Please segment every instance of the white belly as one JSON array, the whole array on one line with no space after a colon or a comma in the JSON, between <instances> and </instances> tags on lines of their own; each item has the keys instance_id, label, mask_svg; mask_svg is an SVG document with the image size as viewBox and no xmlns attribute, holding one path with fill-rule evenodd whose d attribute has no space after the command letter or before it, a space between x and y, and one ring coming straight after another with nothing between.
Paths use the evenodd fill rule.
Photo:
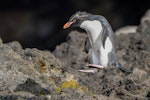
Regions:
<instances>
[{"instance_id":1,"label":"white belly","mask_svg":"<svg viewBox=\"0 0 150 100\"><path fill-rule=\"evenodd\" d=\"M108 65L109 60L108 55L112 50L112 44L109 37L107 37L105 43L105 49L101 44L96 46L101 46L99 47L95 47L95 48L100 50L100 53L92 53L92 59L94 64L100 64L104 66L105 67L109 66ZM94 20L92 21L84 21L80 26L80 28L85 29L88 34L88 35L90 38L91 45L93 45L93 42L94 44L100 34L102 33L102 26L100 22L101 21ZM93 51L96 52L98 51Z\"/></svg>"},{"instance_id":2,"label":"white belly","mask_svg":"<svg viewBox=\"0 0 150 100\"><path fill-rule=\"evenodd\" d=\"M108 36L105 42L105 47L104 49L102 45L101 44L100 51L100 59L101 65L104 65L102 66L107 67L109 62L108 54L112 51L112 44L109 38Z\"/></svg>"},{"instance_id":3,"label":"white belly","mask_svg":"<svg viewBox=\"0 0 150 100\"><path fill-rule=\"evenodd\" d=\"M102 30L102 26L100 22L100 21L95 20L91 21L87 20L88 21L84 21L80 26L80 28L84 29L85 31L86 29L86 33L87 32L90 37L91 35L91 37L93 44L98 37Z\"/></svg>"}]
</instances>

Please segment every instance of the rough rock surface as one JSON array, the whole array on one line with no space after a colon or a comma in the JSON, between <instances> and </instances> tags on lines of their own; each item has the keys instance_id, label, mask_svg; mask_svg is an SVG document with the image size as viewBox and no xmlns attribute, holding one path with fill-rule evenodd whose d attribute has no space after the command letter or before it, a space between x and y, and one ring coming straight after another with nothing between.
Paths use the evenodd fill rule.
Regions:
<instances>
[{"instance_id":1,"label":"rough rock surface","mask_svg":"<svg viewBox=\"0 0 150 100\"><path fill-rule=\"evenodd\" d=\"M114 67L111 67L107 69L100 70L96 73L86 73L78 72L79 69L86 69L90 68L85 65L91 62L91 49L87 49L90 47L87 41L87 35L76 31L72 31L68 36L65 42L56 47L53 53L46 51L42 51L35 48L31 49L27 48L24 50L18 42L11 42L6 44L2 43L2 41L0 38L0 100L37 100L100 100L137 100L141 100L150 99L150 45L150 21L146 20L138 26L136 32L131 34L120 34L116 35L116 45L118 60L126 67L132 70L132 74L126 74L122 72Z\"/></svg>"},{"instance_id":2,"label":"rough rock surface","mask_svg":"<svg viewBox=\"0 0 150 100\"><path fill-rule=\"evenodd\" d=\"M34 48L34 49L28 49L23 50L21 46L18 42L13 42L5 44L2 43L2 40L0 43L0 100L14 100L25 99L23 100L29 99L33 100L46 99L58 100L62 99L66 100L66 98L83 98L91 98L93 97L89 97L86 93L86 87L82 86L74 76L73 74L66 71L65 70L66 65L52 54L48 51L41 51Z\"/></svg>"},{"instance_id":3,"label":"rough rock surface","mask_svg":"<svg viewBox=\"0 0 150 100\"><path fill-rule=\"evenodd\" d=\"M88 91L96 96L100 94L105 96L112 97L125 100L127 99L132 100L139 99L137 100L150 99L149 95L150 89L150 45L149 47L150 41L149 42L150 36L150 21L146 21L140 25L137 29L135 33L129 34L122 34L116 35L116 46L118 58L119 62L123 64L126 67L131 69L132 73L127 75L123 73L117 69L113 67L103 70L101 70L97 73L91 74L83 73L79 72L81 73L76 72L77 70L82 69L87 69L86 63L90 63L90 49L88 53L87 52L86 45L86 41L87 37L86 34L77 32L78 31L72 31L69 35L65 43L60 44L62 45L57 46L54 52L53 51L54 55L64 61L68 62L68 66L67 71L74 74L78 79L81 84L88 88Z\"/></svg>"}]
</instances>

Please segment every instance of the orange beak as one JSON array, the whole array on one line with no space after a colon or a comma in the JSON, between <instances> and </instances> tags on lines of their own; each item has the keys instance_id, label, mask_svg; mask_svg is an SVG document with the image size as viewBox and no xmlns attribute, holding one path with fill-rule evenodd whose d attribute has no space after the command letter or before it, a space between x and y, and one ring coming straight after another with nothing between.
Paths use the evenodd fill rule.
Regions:
<instances>
[{"instance_id":1,"label":"orange beak","mask_svg":"<svg viewBox=\"0 0 150 100\"><path fill-rule=\"evenodd\" d=\"M70 27L72 24L76 22L76 20L72 20L74 21L69 21L65 24L64 24L63 28L65 29Z\"/></svg>"},{"instance_id":2,"label":"orange beak","mask_svg":"<svg viewBox=\"0 0 150 100\"><path fill-rule=\"evenodd\" d=\"M65 29L70 27L73 22L66 22L68 23L64 24L63 28Z\"/></svg>"}]
</instances>

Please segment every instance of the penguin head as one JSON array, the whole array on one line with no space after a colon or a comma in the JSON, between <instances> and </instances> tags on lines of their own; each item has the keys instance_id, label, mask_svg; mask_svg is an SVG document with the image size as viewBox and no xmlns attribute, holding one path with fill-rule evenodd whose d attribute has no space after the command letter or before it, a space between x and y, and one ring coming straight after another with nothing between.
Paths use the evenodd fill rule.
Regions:
<instances>
[{"instance_id":1,"label":"penguin head","mask_svg":"<svg viewBox=\"0 0 150 100\"><path fill-rule=\"evenodd\" d=\"M79 27L82 23L83 22L86 20L90 20L90 14L85 12L79 12L81 11L77 12L70 17L68 22L65 24L64 24L63 28L65 29L71 27Z\"/></svg>"}]
</instances>

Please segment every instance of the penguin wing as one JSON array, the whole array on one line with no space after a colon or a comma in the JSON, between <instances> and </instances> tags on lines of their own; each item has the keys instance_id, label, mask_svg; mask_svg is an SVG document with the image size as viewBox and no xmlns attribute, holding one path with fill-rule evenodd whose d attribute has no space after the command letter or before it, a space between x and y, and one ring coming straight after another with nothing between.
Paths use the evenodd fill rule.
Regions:
<instances>
[{"instance_id":1,"label":"penguin wing","mask_svg":"<svg viewBox=\"0 0 150 100\"><path fill-rule=\"evenodd\" d=\"M101 16L99 16L99 21L102 23L103 29L101 36L101 39L104 50L105 48L105 43L108 36L112 42L113 40L113 32L111 27L109 23L106 19L105 17Z\"/></svg>"},{"instance_id":2,"label":"penguin wing","mask_svg":"<svg viewBox=\"0 0 150 100\"><path fill-rule=\"evenodd\" d=\"M105 48L105 42L108 36L109 36L107 28L104 27L103 29L102 36L102 43L104 50Z\"/></svg>"}]
</instances>

